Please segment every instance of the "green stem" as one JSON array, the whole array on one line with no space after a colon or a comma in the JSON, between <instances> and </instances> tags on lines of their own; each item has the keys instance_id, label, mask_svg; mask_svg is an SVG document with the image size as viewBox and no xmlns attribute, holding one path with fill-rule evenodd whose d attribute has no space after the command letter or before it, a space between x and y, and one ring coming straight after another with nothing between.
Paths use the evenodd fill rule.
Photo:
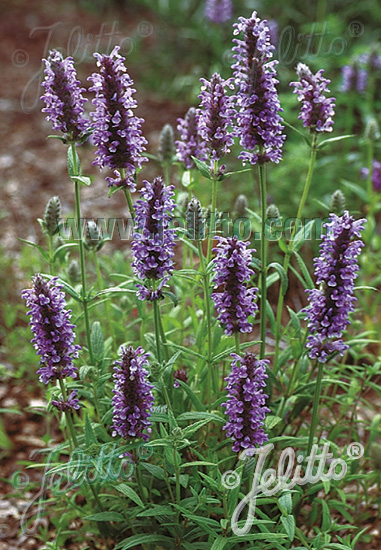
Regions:
<instances>
[{"instance_id":1,"label":"green stem","mask_svg":"<svg viewBox=\"0 0 381 550\"><path fill-rule=\"evenodd\" d=\"M181 500L180 485L180 476L179 467L177 459L177 451L175 445L173 448L173 455L175 472L176 484L176 502L179 506Z\"/></svg>"},{"instance_id":2,"label":"green stem","mask_svg":"<svg viewBox=\"0 0 381 550\"><path fill-rule=\"evenodd\" d=\"M94 361L91 342L89 317L87 305L86 286L86 277L85 258L81 224L80 201L80 194L79 181L74 181L75 193L75 209L79 244L80 262L81 272L82 294L82 301L84 314L86 335L91 364L93 365ZM73 167L75 174L78 174L77 157L75 143L71 143L73 162Z\"/></svg>"},{"instance_id":3,"label":"green stem","mask_svg":"<svg viewBox=\"0 0 381 550\"><path fill-rule=\"evenodd\" d=\"M54 253L53 246L53 236L49 234L48 236L49 252L49 264L50 274L53 275L54 269L54 264L53 257Z\"/></svg>"},{"instance_id":4,"label":"green stem","mask_svg":"<svg viewBox=\"0 0 381 550\"><path fill-rule=\"evenodd\" d=\"M166 162L164 162L163 165L164 177L166 185L169 186L170 184L170 163Z\"/></svg>"},{"instance_id":5,"label":"green stem","mask_svg":"<svg viewBox=\"0 0 381 550\"><path fill-rule=\"evenodd\" d=\"M373 142L370 138L368 141L367 154L367 166L368 170L367 181L367 190L368 208L369 214L373 214L374 201L373 198L373 188L372 179L373 165L374 147Z\"/></svg>"},{"instance_id":6,"label":"green stem","mask_svg":"<svg viewBox=\"0 0 381 550\"><path fill-rule=\"evenodd\" d=\"M102 274L100 268L97 252L98 251L94 250L93 253L94 262L96 270L98 285L100 291L104 290L104 286ZM106 299L105 304L105 310L109 331L112 338L112 339L113 344L115 340L114 337L112 327L110 311L108 299Z\"/></svg>"},{"instance_id":7,"label":"green stem","mask_svg":"<svg viewBox=\"0 0 381 550\"><path fill-rule=\"evenodd\" d=\"M260 244L261 252L261 288L260 311L260 338L261 342L260 347L260 357L262 360L265 356L266 336L266 314L267 290L266 286L267 264L267 252L265 228L267 203L266 182L265 168L264 164L259 164L259 182L261 202L261 246Z\"/></svg>"},{"instance_id":8,"label":"green stem","mask_svg":"<svg viewBox=\"0 0 381 550\"><path fill-rule=\"evenodd\" d=\"M215 161L214 166L214 174L212 184L212 203L211 210L210 223L208 235L207 260L207 266L211 259L212 251L212 247L216 225L216 216L217 194L217 179L218 163L219 162Z\"/></svg>"},{"instance_id":9,"label":"green stem","mask_svg":"<svg viewBox=\"0 0 381 550\"><path fill-rule=\"evenodd\" d=\"M169 352L168 350L166 336L163 327L160 309L159 305L157 303L157 312L159 327L161 339L163 345L164 353L164 358L167 363L169 360Z\"/></svg>"},{"instance_id":10,"label":"green stem","mask_svg":"<svg viewBox=\"0 0 381 550\"><path fill-rule=\"evenodd\" d=\"M206 273L205 261L202 250L201 241L198 239L197 243L200 260L200 265L202 272L204 288L204 299L206 315L207 329L207 334L208 356L207 362L208 374L208 407L209 413L211 410L212 386L212 337L211 314L210 306L209 285L209 277Z\"/></svg>"},{"instance_id":11,"label":"green stem","mask_svg":"<svg viewBox=\"0 0 381 550\"><path fill-rule=\"evenodd\" d=\"M65 414L69 431L73 444L74 447L78 447L78 444L72 419L72 413L70 412L65 412ZM59 383L61 391L64 401L67 401L67 394L66 389L64 383L62 379L59 379Z\"/></svg>"},{"instance_id":12,"label":"green stem","mask_svg":"<svg viewBox=\"0 0 381 550\"><path fill-rule=\"evenodd\" d=\"M309 167L302 195L297 213L297 220L301 220L305 204L309 191L314 170L317 153L317 138L316 134L313 134ZM278 370L279 349L280 341L280 330L284 299L284 295L280 286L278 300L276 322L275 341L274 364L274 374L276 374ZM286 276L288 272L292 251L288 251L285 255L284 264L283 266ZM290 241L292 241L296 232L296 222L291 231Z\"/></svg>"},{"instance_id":13,"label":"green stem","mask_svg":"<svg viewBox=\"0 0 381 550\"><path fill-rule=\"evenodd\" d=\"M237 332L235 334L235 340L236 352L239 356L240 354L240 334L241 333Z\"/></svg>"},{"instance_id":14,"label":"green stem","mask_svg":"<svg viewBox=\"0 0 381 550\"><path fill-rule=\"evenodd\" d=\"M307 455L309 455L311 451L315 434L318 418L318 410L321 390L321 386L323 374L323 368L324 364L319 362L314 398L312 416L310 433L309 434L309 438L307 451Z\"/></svg>"},{"instance_id":15,"label":"green stem","mask_svg":"<svg viewBox=\"0 0 381 550\"><path fill-rule=\"evenodd\" d=\"M132 219L134 222L135 216L135 212L130 191L126 186L124 189L124 193L127 203L130 213ZM126 179L125 178L125 170L123 169L119 169L122 180Z\"/></svg>"},{"instance_id":16,"label":"green stem","mask_svg":"<svg viewBox=\"0 0 381 550\"><path fill-rule=\"evenodd\" d=\"M154 300L153 303L154 321L154 325L156 344L158 361L161 365L162 359L160 341L160 331L159 324L158 311L158 307L157 300Z\"/></svg>"}]
</instances>

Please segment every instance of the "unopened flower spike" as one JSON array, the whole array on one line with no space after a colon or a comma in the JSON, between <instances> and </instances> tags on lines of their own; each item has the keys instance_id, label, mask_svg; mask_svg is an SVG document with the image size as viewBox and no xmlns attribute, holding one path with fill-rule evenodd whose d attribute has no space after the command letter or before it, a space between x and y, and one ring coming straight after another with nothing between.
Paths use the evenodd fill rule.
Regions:
<instances>
[{"instance_id":1,"label":"unopened flower spike","mask_svg":"<svg viewBox=\"0 0 381 550\"><path fill-rule=\"evenodd\" d=\"M78 358L80 346L74 345L75 335L74 330L75 326L70 323L71 311L66 309L65 295L56 276L47 282L39 273L33 279L33 288L22 291L22 297L26 299L26 303L30 310L27 314L31 316L30 324L34 337L31 341L41 358L40 363L41 367L37 372L40 376L40 381L46 384L50 381L63 379L67 377L77 378L78 368L73 364L73 360Z\"/></svg>"},{"instance_id":2,"label":"unopened flower spike","mask_svg":"<svg viewBox=\"0 0 381 550\"><path fill-rule=\"evenodd\" d=\"M59 231L59 225L61 218L61 204L60 200L58 196L53 196L48 202L46 206L42 222L42 226L46 234L52 237Z\"/></svg>"},{"instance_id":3,"label":"unopened flower spike","mask_svg":"<svg viewBox=\"0 0 381 550\"><path fill-rule=\"evenodd\" d=\"M172 164L176 151L175 152L174 134L173 127L169 124L165 124L162 129L160 133L159 141L158 156L159 160L164 163Z\"/></svg>"},{"instance_id":4,"label":"unopened flower spike","mask_svg":"<svg viewBox=\"0 0 381 550\"><path fill-rule=\"evenodd\" d=\"M96 109L91 115L94 126L93 140L97 148L96 160L93 162L101 168L106 167L114 171L114 177L105 178L109 185L129 189L132 193L136 187L135 179L137 169L140 169L147 160L143 155L147 141L142 134L141 126L144 121L133 113L137 106L137 101L132 97L136 91L133 86L133 81L127 73L124 63L125 59L119 54L120 46L115 46L110 55L95 54L99 71L88 78L94 85L88 89L96 94L92 101Z\"/></svg>"},{"instance_id":5,"label":"unopened flower spike","mask_svg":"<svg viewBox=\"0 0 381 550\"><path fill-rule=\"evenodd\" d=\"M45 93L41 97L46 106L41 111L47 113L46 119L52 123L53 130L62 132L68 141L80 143L84 141L90 129L89 122L85 117L83 104L87 101L82 95L85 91L77 77L72 56L63 58L62 54L56 50L49 52L48 58L43 60L45 66L44 73L45 77L42 85L45 89Z\"/></svg>"}]
</instances>

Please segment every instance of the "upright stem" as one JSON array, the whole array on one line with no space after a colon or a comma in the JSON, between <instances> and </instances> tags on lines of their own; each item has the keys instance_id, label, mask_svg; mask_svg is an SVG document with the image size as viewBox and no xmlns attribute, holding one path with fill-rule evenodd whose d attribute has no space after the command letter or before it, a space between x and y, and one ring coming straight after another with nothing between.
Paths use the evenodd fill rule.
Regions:
<instances>
[{"instance_id":1,"label":"upright stem","mask_svg":"<svg viewBox=\"0 0 381 550\"><path fill-rule=\"evenodd\" d=\"M53 248L53 236L49 234L48 236L49 252L49 264L50 274L53 275L53 269L54 265L53 256L54 251Z\"/></svg>"},{"instance_id":2,"label":"upright stem","mask_svg":"<svg viewBox=\"0 0 381 550\"><path fill-rule=\"evenodd\" d=\"M261 289L260 312L260 337L261 341L260 350L260 357L262 360L265 356L266 334L266 313L267 291L266 285L267 265L267 251L265 230L266 214L267 204L266 181L265 168L264 164L259 164L259 181L261 204L261 241L260 245L261 251L261 261L262 265L261 270Z\"/></svg>"},{"instance_id":3,"label":"upright stem","mask_svg":"<svg viewBox=\"0 0 381 550\"><path fill-rule=\"evenodd\" d=\"M197 242L203 279L204 289L204 300L206 313L207 331L208 353L208 374L208 407L209 411L211 410L212 380L212 340L211 317L210 303L209 288L209 277L206 273L206 268L200 239Z\"/></svg>"},{"instance_id":4,"label":"upright stem","mask_svg":"<svg viewBox=\"0 0 381 550\"><path fill-rule=\"evenodd\" d=\"M368 170L367 181L367 190L368 208L370 213L373 213L373 206L374 208L373 199L373 189L372 178L373 166L374 146L373 141L369 138L367 149L367 166Z\"/></svg>"},{"instance_id":5,"label":"upright stem","mask_svg":"<svg viewBox=\"0 0 381 550\"><path fill-rule=\"evenodd\" d=\"M104 290L104 287L102 274L100 268L97 252L98 251L94 250L93 253L94 262L96 270L98 285L100 291ZM113 331L112 329L111 318L109 304L108 300L106 298L105 305L105 310L107 321L108 326L112 339L113 343L114 341Z\"/></svg>"},{"instance_id":6,"label":"upright stem","mask_svg":"<svg viewBox=\"0 0 381 550\"><path fill-rule=\"evenodd\" d=\"M74 181L75 191L75 203L76 219L78 231L80 262L81 271L82 293L82 300L84 315L87 340L91 364L94 364L90 333L90 327L88 310L87 306L86 283L86 279L85 258L81 224L80 201L80 196L79 181ZM73 162L73 167L75 174L78 174L77 159L75 143L71 143Z\"/></svg>"},{"instance_id":7,"label":"upright stem","mask_svg":"<svg viewBox=\"0 0 381 550\"><path fill-rule=\"evenodd\" d=\"M297 220L301 220L305 204L309 191L312 179L317 153L317 138L316 134L313 134L309 167L302 195L297 213ZM278 367L280 336L280 331L284 297L281 287L280 287L278 299L276 322L275 344L274 363L274 374L276 374ZM283 268L287 276L292 252L288 251L285 255ZM292 241L296 232L296 223L292 229L290 241Z\"/></svg>"},{"instance_id":8,"label":"upright stem","mask_svg":"<svg viewBox=\"0 0 381 550\"><path fill-rule=\"evenodd\" d=\"M219 162L215 161L214 166L214 174L212 184L212 202L210 222L208 237L207 260L208 265L211 259L212 250L212 246L216 224L216 216L217 194L217 179L218 163Z\"/></svg>"},{"instance_id":9,"label":"upright stem","mask_svg":"<svg viewBox=\"0 0 381 550\"><path fill-rule=\"evenodd\" d=\"M239 356L240 354L240 334L241 333L237 332L235 334L235 340L236 352Z\"/></svg>"},{"instance_id":10,"label":"upright stem","mask_svg":"<svg viewBox=\"0 0 381 550\"><path fill-rule=\"evenodd\" d=\"M130 213L132 219L134 222L135 217L135 213L134 209L131 195L130 190L126 187L124 187L124 193L127 203ZM125 178L125 170L120 168L120 172L122 180L126 179Z\"/></svg>"},{"instance_id":11,"label":"upright stem","mask_svg":"<svg viewBox=\"0 0 381 550\"><path fill-rule=\"evenodd\" d=\"M77 447L78 445L73 423L72 419L72 415L71 412L65 412L65 414L70 435L73 442L74 447ZM62 379L59 379L60 388L61 390L64 401L67 401L67 394L65 386Z\"/></svg>"},{"instance_id":12,"label":"upright stem","mask_svg":"<svg viewBox=\"0 0 381 550\"><path fill-rule=\"evenodd\" d=\"M154 325L156 344L158 361L161 365L162 359L160 341L160 330L159 326L158 307L157 300L153 300L154 321Z\"/></svg>"},{"instance_id":13,"label":"upright stem","mask_svg":"<svg viewBox=\"0 0 381 550\"><path fill-rule=\"evenodd\" d=\"M318 362L318 372L315 390L313 406L311 425L309 436L308 446L307 451L307 455L309 455L311 451L315 434L318 418L318 411L321 389L321 385L323 373L323 365L325 364Z\"/></svg>"}]
</instances>

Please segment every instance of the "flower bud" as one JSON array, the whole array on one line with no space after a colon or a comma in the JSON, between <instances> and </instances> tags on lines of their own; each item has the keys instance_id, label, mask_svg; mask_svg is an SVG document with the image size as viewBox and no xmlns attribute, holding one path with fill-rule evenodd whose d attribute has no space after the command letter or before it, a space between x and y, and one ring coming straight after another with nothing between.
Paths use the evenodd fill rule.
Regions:
<instances>
[{"instance_id":1,"label":"flower bud","mask_svg":"<svg viewBox=\"0 0 381 550\"><path fill-rule=\"evenodd\" d=\"M59 228L59 223L61 216L61 204L60 200L58 196L53 196L48 202L45 209L43 220L43 226L45 231L49 236L53 236L58 232Z\"/></svg>"},{"instance_id":2,"label":"flower bud","mask_svg":"<svg viewBox=\"0 0 381 550\"><path fill-rule=\"evenodd\" d=\"M381 138L380 137L380 131L378 123L376 119L374 118L369 118L366 124L364 134L365 139L371 141L376 141Z\"/></svg>"},{"instance_id":3,"label":"flower bud","mask_svg":"<svg viewBox=\"0 0 381 550\"><path fill-rule=\"evenodd\" d=\"M278 219L280 218L280 214L279 210L275 204L270 204L267 209L266 214L267 218L274 218Z\"/></svg>"},{"instance_id":4,"label":"flower bud","mask_svg":"<svg viewBox=\"0 0 381 550\"><path fill-rule=\"evenodd\" d=\"M342 191L341 190L337 190L332 194L331 198L330 211L340 216L342 215L345 209L345 197Z\"/></svg>"},{"instance_id":5,"label":"flower bud","mask_svg":"<svg viewBox=\"0 0 381 550\"><path fill-rule=\"evenodd\" d=\"M200 202L197 198L192 198L188 204L186 215L186 219L187 237L192 240L201 240L204 238L205 234L204 218Z\"/></svg>"},{"instance_id":6,"label":"flower bud","mask_svg":"<svg viewBox=\"0 0 381 550\"><path fill-rule=\"evenodd\" d=\"M242 194L240 194L235 201L234 210L238 218L239 217L243 217L247 214L248 202L246 195Z\"/></svg>"},{"instance_id":7,"label":"flower bud","mask_svg":"<svg viewBox=\"0 0 381 550\"><path fill-rule=\"evenodd\" d=\"M85 239L85 246L90 250L98 251L104 245L101 233L95 221L91 220L86 222Z\"/></svg>"},{"instance_id":8,"label":"flower bud","mask_svg":"<svg viewBox=\"0 0 381 550\"><path fill-rule=\"evenodd\" d=\"M79 282L81 273L80 274L80 269L79 264L77 260L72 260L69 265L67 269L67 273L70 281L73 285L77 284Z\"/></svg>"},{"instance_id":9,"label":"flower bud","mask_svg":"<svg viewBox=\"0 0 381 550\"><path fill-rule=\"evenodd\" d=\"M171 164L175 154L174 133L172 126L169 124L165 124L160 132L158 153L158 157L161 162L169 163Z\"/></svg>"}]
</instances>

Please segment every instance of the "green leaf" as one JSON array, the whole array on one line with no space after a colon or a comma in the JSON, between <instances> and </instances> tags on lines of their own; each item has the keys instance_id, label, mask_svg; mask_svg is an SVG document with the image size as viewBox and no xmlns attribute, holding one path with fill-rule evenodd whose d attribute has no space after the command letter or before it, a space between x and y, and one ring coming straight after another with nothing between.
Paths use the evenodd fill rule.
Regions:
<instances>
[{"instance_id":1,"label":"green leaf","mask_svg":"<svg viewBox=\"0 0 381 550\"><path fill-rule=\"evenodd\" d=\"M299 253L294 250L293 253L295 256L297 260L298 264L300 268L306 284L307 288L313 289L315 285L314 284L310 274L306 265Z\"/></svg>"},{"instance_id":2,"label":"green leaf","mask_svg":"<svg viewBox=\"0 0 381 550\"><path fill-rule=\"evenodd\" d=\"M184 428L183 431L184 437L188 437L192 435L197 431L210 422L211 420L207 418L208 419L201 420Z\"/></svg>"},{"instance_id":3,"label":"green leaf","mask_svg":"<svg viewBox=\"0 0 381 550\"><path fill-rule=\"evenodd\" d=\"M293 327L297 337L300 338L301 338L300 329L301 331L301 326L300 321L296 313L288 306L286 306L288 311L290 315L292 327Z\"/></svg>"},{"instance_id":4,"label":"green leaf","mask_svg":"<svg viewBox=\"0 0 381 550\"><path fill-rule=\"evenodd\" d=\"M293 251L298 251L304 243L306 239L306 237L309 233L315 223L314 219L308 222L305 226L300 229L293 240L290 244L290 249Z\"/></svg>"},{"instance_id":5,"label":"green leaf","mask_svg":"<svg viewBox=\"0 0 381 550\"><path fill-rule=\"evenodd\" d=\"M351 138L357 136L354 134L350 134L352 135L344 135L331 138L325 140L318 144L317 148L318 150L321 149L327 145L331 143L342 141L342 140Z\"/></svg>"},{"instance_id":6,"label":"green leaf","mask_svg":"<svg viewBox=\"0 0 381 550\"><path fill-rule=\"evenodd\" d=\"M213 414L205 412L187 412L180 414L177 418L177 422L193 420L209 419L211 421L223 423L227 422L226 421L226 420L215 414ZM222 401L226 399L227 398L223 397Z\"/></svg>"},{"instance_id":7,"label":"green leaf","mask_svg":"<svg viewBox=\"0 0 381 550\"><path fill-rule=\"evenodd\" d=\"M141 508L144 508L144 503L134 489L133 489L126 484L121 484L117 486L116 487L117 490L122 493L126 496Z\"/></svg>"},{"instance_id":8,"label":"green leaf","mask_svg":"<svg viewBox=\"0 0 381 550\"><path fill-rule=\"evenodd\" d=\"M282 420L280 417L272 415L268 415L265 419L265 424L267 429L270 430L274 427Z\"/></svg>"},{"instance_id":9,"label":"green leaf","mask_svg":"<svg viewBox=\"0 0 381 550\"><path fill-rule=\"evenodd\" d=\"M93 444L98 444L98 442L94 433L92 427L91 423L87 414L86 413L85 422L85 439L86 447L88 448Z\"/></svg>"},{"instance_id":10,"label":"green leaf","mask_svg":"<svg viewBox=\"0 0 381 550\"><path fill-rule=\"evenodd\" d=\"M213 179L211 174L209 166L204 162L200 160L193 156L192 157L192 158L196 165L198 169L204 177L210 180L212 180Z\"/></svg>"},{"instance_id":11,"label":"green leaf","mask_svg":"<svg viewBox=\"0 0 381 550\"><path fill-rule=\"evenodd\" d=\"M281 289L283 296L286 294L288 286L288 278L286 273L283 267L277 262L271 262L267 267L267 271L271 268L275 269L278 273L281 281Z\"/></svg>"},{"instance_id":12,"label":"green leaf","mask_svg":"<svg viewBox=\"0 0 381 550\"><path fill-rule=\"evenodd\" d=\"M186 353L197 357L203 359L206 363L207 359L205 356L204 356L195 351L180 345L170 342L171 347L176 347L174 348L179 349Z\"/></svg>"},{"instance_id":13,"label":"green leaf","mask_svg":"<svg viewBox=\"0 0 381 550\"><path fill-rule=\"evenodd\" d=\"M162 294L170 299L174 305L175 308L178 304L178 300L177 297L173 292L167 291L162 291Z\"/></svg>"},{"instance_id":14,"label":"green leaf","mask_svg":"<svg viewBox=\"0 0 381 550\"><path fill-rule=\"evenodd\" d=\"M181 184L186 188L188 188L193 182L191 170L185 170L182 175L181 180Z\"/></svg>"},{"instance_id":15,"label":"green leaf","mask_svg":"<svg viewBox=\"0 0 381 550\"><path fill-rule=\"evenodd\" d=\"M45 138L48 139L57 139L61 140L65 145L67 143L67 139L64 137L60 135L49 135Z\"/></svg>"},{"instance_id":16,"label":"green leaf","mask_svg":"<svg viewBox=\"0 0 381 550\"><path fill-rule=\"evenodd\" d=\"M20 238L17 238L21 241L37 249L41 254L48 263L49 261L49 254L39 245L31 241Z\"/></svg>"},{"instance_id":17,"label":"green leaf","mask_svg":"<svg viewBox=\"0 0 381 550\"><path fill-rule=\"evenodd\" d=\"M73 298L78 302L82 302L82 298L81 297L71 285L65 281L61 279L57 280L62 286L65 292L66 292ZM47 274L43 274L41 275L49 280L53 278L53 275Z\"/></svg>"},{"instance_id":18,"label":"green leaf","mask_svg":"<svg viewBox=\"0 0 381 550\"><path fill-rule=\"evenodd\" d=\"M150 517L167 516L171 516L176 514L175 510L173 510L170 506L164 505L153 505L150 509L142 511L137 514L137 517Z\"/></svg>"},{"instance_id":19,"label":"green leaf","mask_svg":"<svg viewBox=\"0 0 381 550\"><path fill-rule=\"evenodd\" d=\"M236 171L228 172L222 175L222 177L220 177L220 181L221 181L231 176L236 174L240 174L253 171L252 170L252 168L248 168L239 170Z\"/></svg>"},{"instance_id":20,"label":"green leaf","mask_svg":"<svg viewBox=\"0 0 381 550\"><path fill-rule=\"evenodd\" d=\"M92 326L91 333L91 344L94 357L96 362L101 362L103 358L104 352L104 339L102 329L100 323L97 321L95 321Z\"/></svg>"},{"instance_id":21,"label":"green leaf","mask_svg":"<svg viewBox=\"0 0 381 550\"><path fill-rule=\"evenodd\" d=\"M90 520L93 521L115 521L120 522L124 521L124 517L120 513L114 512L98 512L100 513L93 514L85 517L84 519Z\"/></svg>"},{"instance_id":22,"label":"green leaf","mask_svg":"<svg viewBox=\"0 0 381 550\"><path fill-rule=\"evenodd\" d=\"M163 535L153 534L139 534L125 539L116 546L115 545L115 550L127 550L131 548L136 548L140 545L145 544L153 544L155 548L160 543L166 543L162 545L163 547L172 548L173 544L173 539L169 537Z\"/></svg>"},{"instance_id":23,"label":"green leaf","mask_svg":"<svg viewBox=\"0 0 381 550\"><path fill-rule=\"evenodd\" d=\"M220 535L214 542L210 550L223 550L226 545L229 541L229 539Z\"/></svg>"},{"instance_id":24,"label":"green leaf","mask_svg":"<svg viewBox=\"0 0 381 550\"><path fill-rule=\"evenodd\" d=\"M60 253L65 250L72 247L76 247L79 246L79 243L67 243L60 246L54 251L53 260L54 261L55 261Z\"/></svg>"},{"instance_id":25,"label":"green leaf","mask_svg":"<svg viewBox=\"0 0 381 550\"><path fill-rule=\"evenodd\" d=\"M205 411L205 407L204 406L201 402L198 397L193 391L186 383L181 380L178 380L178 382L183 389L191 400L193 404L197 411Z\"/></svg>"},{"instance_id":26,"label":"green leaf","mask_svg":"<svg viewBox=\"0 0 381 550\"><path fill-rule=\"evenodd\" d=\"M281 516L281 521L285 530L290 541L293 541L295 536L295 520L293 515L289 515L287 516Z\"/></svg>"},{"instance_id":27,"label":"green leaf","mask_svg":"<svg viewBox=\"0 0 381 550\"><path fill-rule=\"evenodd\" d=\"M357 184L350 182L346 180L341 180L341 184L348 188L350 190L355 194L365 203L367 203L368 199L367 192L365 188L365 186L361 186Z\"/></svg>"},{"instance_id":28,"label":"green leaf","mask_svg":"<svg viewBox=\"0 0 381 550\"><path fill-rule=\"evenodd\" d=\"M76 149L74 146L75 156L75 161L77 162L74 164L73 148L70 146L68 147L67 158L67 165L68 173L70 177L80 175L80 160L77 153ZM74 167L76 163L77 171Z\"/></svg>"},{"instance_id":29,"label":"green leaf","mask_svg":"<svg viewBox=\"0 0 381 550\"><path fill-rule=\"evenodd\" d=\"M289 123L285 121L283 121L283 122L287 128L288 127L294 131L302 137L302 138L307 144L310 148L312 147L312 143L300 130Z\"/></svg>"},{"instance_id":30,"label":"green leaf","mask_svg":"<svg viewBox=\"0 0 381 550\"><path fill-rule=\"evenodd\" d=\"M73 175L69 177L71 178L71 180L87 186L90 186L92 182L90 177L86 176L83 176Z\"/></svg>"},{"instance_id":31,"label":"green leaf","mask_svg":"<svg viewBox=\"0 0 381 550\"><path fill-rule=\"evenodd\" d=\"M278 500L279 502L280 508L284 516L285 515L290 515L292 512L293 507L292 505L292 501L291 492L289 491L284 491L286 492L282 493Z\"/></svg>"},{"instance_id":32,"label":"green leaf","mask_svg":"<svg viewBox=\"0 0 381 550\"><path fill-rule=\"evenodd\" d=\"M162 480L166 479L165 478L165 474L163 468L160 467L156 465L144 462L142 462L141 465L144 468L152 475L157 479Z\"/></svg>"}]
</instances>

